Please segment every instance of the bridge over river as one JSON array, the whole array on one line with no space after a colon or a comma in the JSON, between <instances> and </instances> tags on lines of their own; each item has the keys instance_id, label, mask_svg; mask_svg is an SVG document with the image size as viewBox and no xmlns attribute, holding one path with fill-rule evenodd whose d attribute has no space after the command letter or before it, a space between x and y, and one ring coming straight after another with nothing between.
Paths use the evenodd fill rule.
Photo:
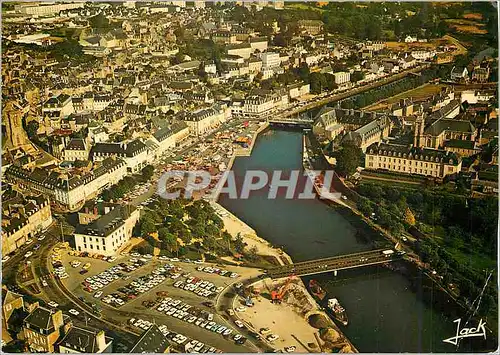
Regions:
<instances>
[{"instance_id":1,"label":"bridge over river","mask_svg":"<svg viewBox=\"0 0 500 355\"><path fill-rule=\"evenodd\" d=\"M318 259L295 263L269 269L266 274L273 279L286 277L294 275L299 276L303 276L348 269L356 268L373 265L388 263L401 258L404 253L399 252L389 249L379 249L368 251L326 258Z\"/></svg>"}]
</instances>

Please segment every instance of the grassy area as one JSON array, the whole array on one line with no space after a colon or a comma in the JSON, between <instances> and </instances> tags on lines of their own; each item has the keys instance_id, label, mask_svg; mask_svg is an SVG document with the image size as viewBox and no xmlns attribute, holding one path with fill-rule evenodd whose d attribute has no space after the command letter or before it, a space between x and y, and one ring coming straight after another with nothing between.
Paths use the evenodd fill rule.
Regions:
<instances>
[{"instance_id":1,"label":"grassy area","mask_svg":"<svg viewBox=\"0 0 500 355\"><path fill-rule=\"evenodd\" d=\"M492 259L485 255L476 253L465 253L457 249L453 249L449 247L446 247L446 250L456 259L463 265L469 265L477 270L489 269L496 269L496 260Z\"/></svg>"},{"instance_id":2,"label":"grassy area","mask_svg":"<svg viewBox=\"0 0 500 355\"><path fill-rule=\"evenodd\" d=\"M302 3L290 3L286 4L285 8L289 9L302 10L308 10L317 11L321 13L322 13L326 10L324 10L315 6L310 5Z\"/></svg>"},{"instance_id":3,"label":"grassy area","mask_svg":"<svg viewBox=\"0 0 500 355\"><path fill-rule=\"evenodd\" d=\"M412 98L417 100L426 98L436 94L440 92L447 85L439 84L425 84L416 88L399 94L387 99L371 105L364 108L366 110L374 110L379 109L384 106L388 104L392 104L397 102L405 98Z\"/></svg>"}]
</instances>

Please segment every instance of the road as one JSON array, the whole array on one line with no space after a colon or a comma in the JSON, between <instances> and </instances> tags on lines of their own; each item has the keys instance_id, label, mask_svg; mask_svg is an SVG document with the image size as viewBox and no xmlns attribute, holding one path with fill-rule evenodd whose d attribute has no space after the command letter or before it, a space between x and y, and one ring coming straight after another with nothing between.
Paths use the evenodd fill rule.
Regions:
<instances>
[{"instance_id":1,"label":"road","mask_svg":"<svg viewBox=\"0 0 500 355\"><path fill-rule=\"evenodd\" d=\"M295 275L298 276L303 276L334 271L384 263L392 261L395 257L390 257L383 254L384 249L380 249L378 250L374 250L338 256L313 260L286 265L274 268L268 270L268 276L274 279Z\"/></svg>"}]
</instances>

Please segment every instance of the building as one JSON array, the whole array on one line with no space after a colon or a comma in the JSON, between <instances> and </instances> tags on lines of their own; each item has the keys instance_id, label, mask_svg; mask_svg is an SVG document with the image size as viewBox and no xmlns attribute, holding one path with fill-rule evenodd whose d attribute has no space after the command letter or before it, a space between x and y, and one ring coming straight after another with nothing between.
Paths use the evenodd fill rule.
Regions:
<instances>
[{"instance_id":1,"label":"building","mask_svg":"<svg viewBox=\"0 0 500 355\"><path fill-rule=\"evenodd\" d=\"M112 347L113 339L105 336L105 332L103 330L97 331L93 331L78 327L72 326L58 343L59 353L112 353Z\"/></svg>"},{"instance_id":2,"label":"building","mask_svg":"<svg viewBox=\"0 0 500 355\"><path fill-rule=\"evenodd\" d=\"M452 81L467 81L468 79L468 71L466 67L460 67L454 66L452 69L451 74L450 76Z\"/></svg>"},{"instance_id":3,"label":"building","mask_svg":"<svg viewBox=\"0 0 500 355\"><path fill-rule=\"evenodd\" d=\"M238 42L235 34L228 31L217 31L212 34L212 41L216 43L227 44L235 44Z\"/></svg>"},{"instance_id":4,"label":"building","mask_svg":"<svg viewBox=\"0 0 500 355\"><path fill-rule=\"evenodd\" d=\"M10 196L2 195L2 255L7 255L13 252L18 248L25 244L27 240L33 238L43 230L49 227L53 223L49 199L43 195L33 196L28 195L24 196L19 193L14 193Z\"/></svg>"},{"instance_id":5,"label":"building","mask_svg":"<svg viewBox=\"0 0 500 355\"><path fill-rule=\"evenodd\" d=\"M184 122L178 122L173 124L169 127L162 128L155 132L153 135L155 141L158 145L158 153L162 154L161 153L176 146L189 135L189 126Z\"/></svg>"},{"instance_id":6,"label":"building","mask_svg":"<svg viewBox=\"0 0 500 355\"><path fill-rule=\"evenodd\" d=\"M130 353L168 353L170 348L169 341L156 324L152 324L149 329L145 331L131 350Z\"/></svg>"},{"instance_id":7,"label":"building","mask_svg":"<svg viewBox=\"0 0 500 355\"><path fill-rule=\"evenodd\" d=\"M20 5L15 5L15 11L22 14L26 15L37 16L48 16L57 15L61 11L72 9L83 8L84 6L84 2L67 3L61 2L63 3L35 4L30 4L28 3Z\"/></svg>"},{"instance_id":8,"label":"building","mask_svg":"<svg viewBox=\"0 0 500 355\"><path fill-rule=\"evenodd\" d=\"M118 205L108 212L86 225L79 225L76 229L74 235L75 249L80 252L85 252L107 256L115 256L120 250L129 240L132 235L132 230L138 221L140 216L139 210L129 205L125 206Z\"/></svg>"},{"instance_id":9,"label":"building","mask_svg":"<svg viewBox=\"0 0 500 355\"><path fill-rule=\"evenodd\" d=\"M228 45L226 48L228 56L229 55L237 56L245 59L249 59L252 52L252 48L250 44L248 43L242 43L240 44L234 44Z\"/></svg>"},{"instance_id":10,"label":"building","mask_svg":"<svg viewBox=\"0 0 500 355\"><path fill-rule=\"evenodd\" d=\"M343 138L344 141L349 140L359 147L365 152L366 148L372 144L383 141L384 139L388 137L390 133L393 126L391 121L389 117L385 116L381 116L376 119L362 126L355 130L348 132Z\"/></svg>"},{"instance_id":11,"label":"building","mask_svg":"<svg viewBox=\"0 0 500 355\"><path fill-rule=\"evenodd\" d=\"M2 288L2 340L6 343L12 340L8 331L10 328L9 320L12 318L15 319L15 312L20 311L24 313L25 307L23 296L13 292L9 290L4 286Z\"/></svg>"},{"instance_id":12,"label":"building","mask_svg":"<svg viewBox=\"0 0 500 355\"><path fill-rule=\"evenodd\" d=\"M467 120L461 120L442 118L435 120L424 128L424 123L423 118L419 118L416 122L414 140L414 146L437 149L442 149L448 141L452 140L471 141L476 141L477 129Z\"/></svg>"},{"instance_id":13,"label":"building","mask_svg":"<svg viewBox=\"0 0 500 355\"><path fill-rule=\"evenodd\" d=\"M369 146L366 151L365 168L372 170L383 170L405 174L415 174L438 178L443 178L448 175L456 174L461 171L462 162L460 157L453 153L442 150L422 148L400 145L384 143L376 143Z\"/></svg>"},{"instance_id":14,"label":"building","mask_svg":"<svg viewBox=\"0 0 500 355\"><path fill-rule=\"evenodd\" d=\"M35 304L34 307L29 314L24 320L23 325L23 335L30 352L39 352L52 353L56 352L56 343L60 336L65 332L65 328L69 328L70 325L68 316L64 316L61 310L50 310Z\"/></svg>"},{"instance_id":15,"label":"building","mask_svg":"<svg viewBox=\"0 0 500 355\"><path fill-rule=\"evenodd\" d=\"M144 143L141 140L138 139L127 142L117 143L96 143L91 150L91 158L95 163L111 157L123 159L127 165L127 173L138 173L147 165L148 153L149 151Z\"/></svg>"},{"instance_id":16,"label":"building","mask_svg":"<svg viewBox=\"0 0 500 355\"><path fill-rule=\"evenodd\" d=\"M476 142L469 140L450 139L444 143L444 150L447 151L452 152L462 157L467 157L477 154L482 150L478 146Z\"/></svg>"},{"instance_id":17,"label":"building","mask_svg":"<svg viewBox=\"0 0 500 355\"><path fill-rule=\"evenodd\" d=\"M52 201L57 202L70 210L78 209L86 201L95 197L105 189L111 187L127 175L127 164L123 159L107 158L96 164L93 170L87 173L79 174L72 174L62 173L55 171L49 171L40 168L26 169L13 165L9 166L5 172L5 177L7 181L17 185L22 190L40 192L50 197Z\"/></svg>"},{"instance_id":18,"label":"building","mask_svg":"<svg viewBox=\"0 0 500 355\"><path fill-rule=\"evenodd\" d=\"M73 138L69 142L64 149L63 156L64 160L68 161L83 160L88 160L89 154L89 150L90 152L89 146L85 140L80 138Z\"/></svg>"},{"instance_id":19,"label":"building","mask_svg":"<svg viewBox=\"0 0 500 355\"><path fill-rule=\"evenodd\" d=\"M281 63L280 57L279 53L273 52L267 52L261 54L262 66L263 69L269 69L279 67Z\"/></svg>"},{"instance_id":20,"label":"building","mask_svg":"<svg viewBox=\"0 0 500 355\"><path fill-rule=\"evenodd\" d=\"M350 82L350 73L348 72L335 72L337 73L333 73L334 79L335 84L340 85Z\"/></svg>"},{"instance_id":21,"label":"building","mask_svg":"<svg viewBox=\"0 0 500 355\"><path fill-rule=\"evenodd\" d=\"M292 99L297 98L310 93L310 84L300 83L296 83L298 84L292 84L288 86L289 96Z\"/></svg>"},{"instance_id":22,"label":"building","mask_svg":"<svg viewBox=\"0 0 500 355\"><path fill-rule=\"evenodd\" d=\"M407 43L413 43L418 41L418 40L416 36L407 35L405 38L404 42Z\"/></svg>"},{"instance_id":23,"label":"building","mask_svg":"<svg viewBox=\"0 0 500 355\"><path fill-rule=\"evenodd\" d=\"M488 82L489 77L490 73L490 68L488 67L485 68L481 67L475 67L472 74L472 81L481 82L481 83Z\"/></svg>"},{"instance_id":24,"label":"building","mask_svg":"<svg viewBox=\"0 0 500 355\"><path fill-rule=\"evenodd\" d=\"M298 26L300 31L311 35L315 35L320 33L323 31L324 25L322 21L320 20L299 20L297 23Z\"/></svg>"},{"instance_id":25,"label":"building","mask_svg":"<svg viewBox=\"0 0 500 355\"><path fill-rule=\"evenodd\" d=\"M249 40L252 51L253 52L260 51L258 52L263 52L267 51L268 47L268 42L267 37L254 37Z\"/></svg>"},{"instance_id":26,"label":"building","mask_svg":"<svg viewBox=\"0 0 500 355\"><path fill-rule=\"evenodd\" d=\"M226 115L225 108L219 105L213 105L212 107L205 109L200 109L196 111L192 112L183 112L178 118L185 122L189 128L190 134L197 136L201 135L214 129L226 121Z\"/></svg>"}]
</instances>

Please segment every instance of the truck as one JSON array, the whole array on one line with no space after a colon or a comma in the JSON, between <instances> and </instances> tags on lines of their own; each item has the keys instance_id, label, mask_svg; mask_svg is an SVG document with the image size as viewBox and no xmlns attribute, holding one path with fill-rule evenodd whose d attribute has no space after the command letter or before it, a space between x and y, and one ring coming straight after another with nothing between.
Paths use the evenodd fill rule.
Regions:
<instances>
[{"instance_id":1,"label":"truck","mask_svg":"<svg viewBox=\"0 0 500 355\"><path fill-rule=\"evenodd\" d=\"M383 254L387 257L391 256L394 252L393 250L386 250L382 251L382 253Z\"/></svg>"}]
</instances>

